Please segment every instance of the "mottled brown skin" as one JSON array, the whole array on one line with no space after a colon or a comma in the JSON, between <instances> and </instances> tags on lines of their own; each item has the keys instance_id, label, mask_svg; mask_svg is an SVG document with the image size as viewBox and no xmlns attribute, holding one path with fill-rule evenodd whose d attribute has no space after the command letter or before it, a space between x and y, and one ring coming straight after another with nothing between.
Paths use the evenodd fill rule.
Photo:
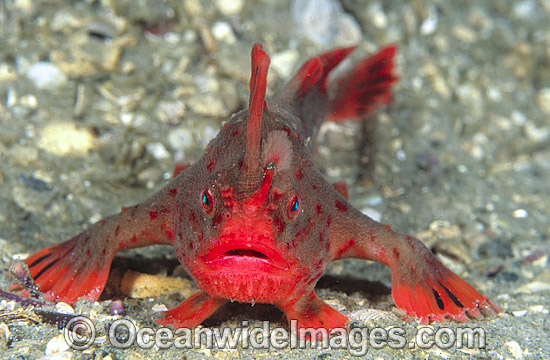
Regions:
<instances>
[{"instance_id":1,"label":"mottled brown skin","mask_svg":"<svg viewBox=\"0 0 550 360\"><path fill-rule=\"evenodd\" d=\"M233 115L211 142L198 162L187 168L147 201L101 221L70 240L38 252L25 260L32 275L48 298L58 301L73 302L82 295L95 300L103 290L113 256L120 250L156 244L173 244L177 257L201 290L174 309L168 310L158 323L190 327L198 325L228 300L256 303L271 303L283 310L288 320L297 319L300 327L344 327L348 319L315 296L314 287L329 263L341 258L357 258L377 261L389 266L393 275L393 295L397 306L424 322L449 318L462 321L499 310L490 301L442 265L421 242L410 236L400 234L360 213L330 184L326 182L312 162L312 149L319 126L323 121L362 116L381 104L387 104L391 98L390 87L396 79L392 74L394 47L389 47L359 63L345 75L327 85L327 74L354 49L338 49L308 60L281 92L268 101L264 100L269 59L258 43L253 47L250 108Z\"/></svg>"}]
</instances>

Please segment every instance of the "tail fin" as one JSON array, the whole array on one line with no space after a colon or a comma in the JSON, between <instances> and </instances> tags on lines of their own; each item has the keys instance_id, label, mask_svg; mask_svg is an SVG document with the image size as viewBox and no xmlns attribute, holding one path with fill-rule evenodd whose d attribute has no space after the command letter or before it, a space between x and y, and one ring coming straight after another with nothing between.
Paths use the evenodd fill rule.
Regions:
<instances>
[{"instance_id":1,"label":"tail fin","mask_svg":"<svg viewBox=\"0 0 550 360\"><path fill-rule=\"evenodd\" d=\"M334 121L345 119L362 117L370 112L380 105L386 105L392 100L391 89L392 84L399 79L392 73L394 65L393 60L397 47L395 46L388 46L376 54L363 60L357 64L345 74L329 85L331 93L335 96L330 98L330 104L327 119Z\"/></svg>"}]
</instances>

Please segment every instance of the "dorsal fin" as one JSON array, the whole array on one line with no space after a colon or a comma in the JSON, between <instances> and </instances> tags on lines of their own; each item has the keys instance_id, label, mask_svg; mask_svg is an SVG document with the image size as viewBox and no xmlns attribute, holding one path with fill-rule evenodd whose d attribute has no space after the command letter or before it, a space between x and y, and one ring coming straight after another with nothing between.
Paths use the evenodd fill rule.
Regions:
<instances>
[{"instance_id":1,"label":"dorsal fin","mask_svg":"<svg viewBox=\"0 0 550 360\"><path fill-rule=\"evenodd\" d=\"M286 86L284 92L289 91L294 94L298 100L306 96L311 90L317 86L322 93L326 93L326 85L328 77L331 71L353 51L356 46L352 46L353 47L340 48L324 53L305 62Z\"/></svg>"},{"instance_id":2,"label":"dorsal fin","mask_svg":"<svg viewBox=\"0 0 550 360\"><path fill-rule=\"evenodd\" d=\"M391 87L398 79L393 73L394 64L393 59L397 50L397 46L388 46L377 53L362 60L340 77L330 84L331 90L331 96L329 109L328 120L338 120L355 118L359 118L369 114L372 110L381 105L386 105L392 100Z\"/></svg>"},{"instance_id":3,"label":"dorsal fin","mask_svg":"<svg viewBox=\"0 0 550 360\"><path fill-rule=\"evenodd\" d=\"M267 76L270 60L264 51L260 42L256 42L252 48L251 57L251 76L249 85L250 89L249 112L248 116L246 148L244 163L246 174L254 174L258 171L260 164L260 151L261 129L262 117L265 104L265 98L267 82Z\"/></svg>"}]
</instances>

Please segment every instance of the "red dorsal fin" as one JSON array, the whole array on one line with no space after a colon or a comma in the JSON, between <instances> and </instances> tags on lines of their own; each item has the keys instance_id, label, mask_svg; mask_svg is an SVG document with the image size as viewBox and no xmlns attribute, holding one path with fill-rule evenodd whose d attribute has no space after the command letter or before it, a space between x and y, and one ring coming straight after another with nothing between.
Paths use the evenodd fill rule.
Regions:
<instances>
[{"instance_id":1,"label":"red dorsal fin","mask_svg":"<svg viewBox=\"0 0 550 360\"><path fill-rule=\"evenodd\" d=\"M392 100L391 89L392 84L399 79L392 73L394 65L393 59L397 49L396 46L388 46L376 54L361 61L343 75L330 84L331 88L331 95L329 113L327 117L328 120L337 120L361 117L369 113L379 105L386 105Z\"/></svg>"},{"instance_id":2,"label":"red dorsal fin","mask_svg":"<svg viewBox=\"0 0 550 360\"><path fill-rule=\"evenodd\" d=\"M324 53L305 62L297 72L287 86L292 88L298 99L302 98L308 94L313 89L314 89L317 85L322 93L326 93L326 84L329 73L355 49L355 47L340 48Z\"/></svg>"},{"instance_id":3,"label":"red dorsal fin","mask_svg":"<svg viewBox=\"0 0 550 360\"><path fill-rule=\"evenodd\" d=\"M260 42L256 42L253 46L251 54L251 76L249 85L250 87L249 113L247 128L247 140L246 151L244 160L245 172L249 174L255 174L260 166L260 151L261 129L262 117L265 104L265 98L267 82L267 76L270 60L264 51Z\"/></svg>"}]
</instances>

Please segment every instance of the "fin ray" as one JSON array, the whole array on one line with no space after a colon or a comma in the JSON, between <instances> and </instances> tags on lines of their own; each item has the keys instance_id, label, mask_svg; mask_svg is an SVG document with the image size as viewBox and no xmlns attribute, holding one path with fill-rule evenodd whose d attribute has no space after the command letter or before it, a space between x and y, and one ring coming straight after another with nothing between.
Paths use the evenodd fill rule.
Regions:
<instances>
[{"instance_id":1,"label":"fin ray","mask_svg":"<svg viewBox=\"0 0 550 360\"><path fill-rule=\"evenodd\" d=\"M381 105L386 105L392 100L391 89L391 85L399 79L392 73L394 66L393 59L397 50L397 46L388 46L376 54L363 60L357 64L345 74L334 81L331 93L336 95L330 101L330 107L327 119L335 121L351 118L357 118L365 115L371 112L377 107Z\"/></svg>"}]
</instances>

